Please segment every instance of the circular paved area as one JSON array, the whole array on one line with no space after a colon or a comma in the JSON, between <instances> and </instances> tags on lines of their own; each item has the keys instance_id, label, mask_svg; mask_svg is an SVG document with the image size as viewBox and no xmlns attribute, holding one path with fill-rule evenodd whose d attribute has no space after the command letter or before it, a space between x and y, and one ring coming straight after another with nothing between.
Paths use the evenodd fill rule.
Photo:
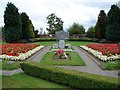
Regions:
<instances>
[{"instance_id":1,"label":"circular paved area","mask_svg":"<svg viewBox=\"0 0 120 90\"><path fill-rule=\"evenodd\" d=\"M103 70L98 66L100 65L98 65L92 60L96 59L92 57L90 59L90 56L86 55L87 54L80 49L75 46L73 46L74 50L75 51L79 54L86 64L86 66L60 66L58 67L65 68L79 71L84 72L95 74L103 75L107 76L114 77L118 78L119 77L118 74L118 70L109 70L111 71L107 70ZM46 47L41 50L27 60L31 60L36 62L40 62L40 61L46 52L47 53L50 49L52 47L49 46L47 47ZM5 70L0 70L0 73L4 75L10 76L24 71L20 70L22 69L18 69L9 71Z\"/></svg>"}]
</instances>

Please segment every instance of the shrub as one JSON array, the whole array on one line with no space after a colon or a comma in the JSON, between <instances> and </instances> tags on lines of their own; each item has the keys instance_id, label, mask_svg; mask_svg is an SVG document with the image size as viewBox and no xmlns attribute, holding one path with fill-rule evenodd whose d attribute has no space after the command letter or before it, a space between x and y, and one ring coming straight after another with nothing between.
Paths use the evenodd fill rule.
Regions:
<instances>
[{"instance_id":1,"label":"shrub","mask_svg":"<svg viewBox=\"0 0 120 90\"><path fill-rule=\"evenodd\" d=\"M97 75L86 73L84 73L72 70L59 68L58 67L48 66L41 65L37 63L31 62L25 62L20 64L23 71L28 74L32 76L41 78L47 80L52 81L56 83L62 84L73 88L100 88L104 89L111 88L115 88L117 89L120 85L118 84L118 80L120 80L120 79L104 76Z\"/></svg>"}]
</instances>

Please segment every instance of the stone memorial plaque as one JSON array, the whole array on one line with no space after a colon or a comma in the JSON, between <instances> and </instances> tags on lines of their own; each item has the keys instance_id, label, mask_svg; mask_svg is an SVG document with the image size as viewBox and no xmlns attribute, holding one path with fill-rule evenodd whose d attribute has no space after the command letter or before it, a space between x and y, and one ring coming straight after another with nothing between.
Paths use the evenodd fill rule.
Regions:
<instances>
[{"instance_id":1,"label":"stone memorial plaque","mask_svg":"<svg viewBox=\"0 0 120 90\"><path fill-rule=\"evenodd\" d=\"M64 40L69 39L69 32L66 32L62 30L63 31L56 32L55 35L57 40Z\"/></svg>"},{"instance_id":2,"label":"stone memorial plaque","mask_svg":"<svg viewBox=\"0 0 120 90\"><path fill-rule=\"evenodd\" d=\"M58 47L62 49L65 48L65 40L68 39L69 39L69 32L66 32L63 30L60 31L55 33L56 38L59 42L58 46L60 46Z\"/></svg>"},{"instance_id":3,"label":"stone memorial plaque","mask_svg":"<svg viewBox=\"0 0 120 90\"><path fill-rule=\"evenodd\" d=\"M65 46L65 41L64 40L60 40L59 43L59 48L63 49Z\"/></svg>"}]
</instances>

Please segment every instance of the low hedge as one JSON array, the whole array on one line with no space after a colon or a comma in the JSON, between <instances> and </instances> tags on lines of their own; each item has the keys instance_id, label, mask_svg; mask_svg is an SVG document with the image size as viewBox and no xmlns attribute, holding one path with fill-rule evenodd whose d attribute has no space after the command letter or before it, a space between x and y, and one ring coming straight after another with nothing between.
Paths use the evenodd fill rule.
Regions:
<instances>
[{"instance_id":1,"label":"low hedge","mask_svg":"<svg viewBox=\"0 0 120 90\"><path fill-rule=\"evenodd\" d=\"M120 80L120 79L104 76L97 75L93 74L85 73L72 70L66 69L50 66L44 66L39 64L39 63L30 62L20 63L22 69L25 73L35 77L39 77L39 78L55 82L56 83L62 84L73 88L98 88L105 89L112 88L117 89L120 85L118 84L118 80Z\"/></svg>"}]
</instances>

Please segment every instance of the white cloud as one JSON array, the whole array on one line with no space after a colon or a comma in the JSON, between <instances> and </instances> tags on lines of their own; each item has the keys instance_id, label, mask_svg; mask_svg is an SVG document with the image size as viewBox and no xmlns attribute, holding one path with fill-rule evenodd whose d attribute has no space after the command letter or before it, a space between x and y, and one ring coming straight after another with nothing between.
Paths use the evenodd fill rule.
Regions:
<instances>
[{"instance_id":1,"label":"white cloud","mask_svg":"<svg viewBox=\"0 0 120 90\"><path fill-rule=\"evenodd\" d=\"M73 0L9 0L9 2L13 2L12 3L19 8L19 12L26 12L32 21L36 29L40 29L41 26L45 31L47 24L46 18L49 14L54 13L64 21L64 29L68 28L69 26L75 22L82 24L86 29L91 26L95 24L98 15L100 10L103 9L106 11L104 12L108 12L109 8L110 10L110 5L114 4L118 2L118 0L114 0L114 3L113 0L109 0L108 2L105 2L105 0ZM0 14L0 18L2 18L1 22L0 20L0 25L3 26L4 24L3 17L5 8L7 3L8 3L8 0L1 0Z\"/></svg>"}]
</instances>

